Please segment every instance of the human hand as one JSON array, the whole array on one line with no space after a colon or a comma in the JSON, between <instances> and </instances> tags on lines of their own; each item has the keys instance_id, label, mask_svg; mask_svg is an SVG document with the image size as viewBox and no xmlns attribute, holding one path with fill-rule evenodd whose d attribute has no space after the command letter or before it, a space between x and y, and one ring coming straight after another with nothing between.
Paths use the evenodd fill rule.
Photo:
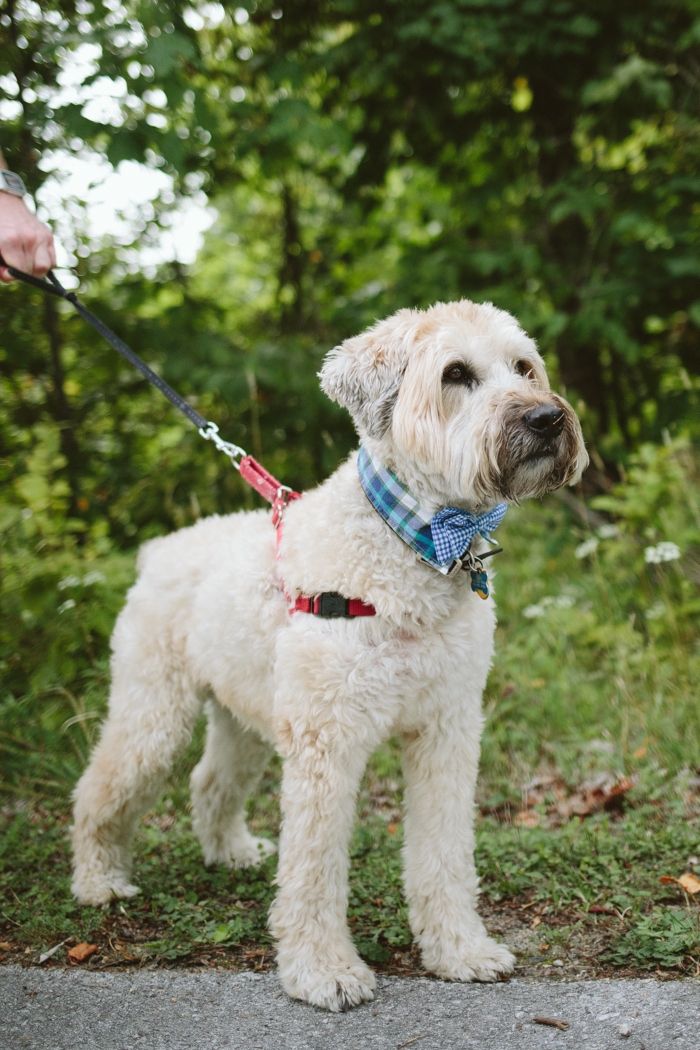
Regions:
<instances>
[{"instance_id":1,"label":"human hand","mask_svg":"<svg viewBox=\"0 0 700 1050\"><path fill-rule=\"evenodd\" d=\"M0 255L6 264L38 277L43 277L56 263L52 232L28 210L21 198L0 191ZM6 267L2 266L0 270L0 281L7 282L13 280Z\"/></svg>"}]
</instances>

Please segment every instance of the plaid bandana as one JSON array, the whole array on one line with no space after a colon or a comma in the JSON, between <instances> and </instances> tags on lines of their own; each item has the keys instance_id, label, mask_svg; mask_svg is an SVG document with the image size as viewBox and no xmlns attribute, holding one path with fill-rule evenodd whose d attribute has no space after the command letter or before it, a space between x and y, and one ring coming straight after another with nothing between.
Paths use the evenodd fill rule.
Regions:
<instances>
[{"instance_id":1,"label":"plaid bandana","mask_svg":"<svg viewBox=\"0 0 700 1050\"><path fill-rule=\"evenodd\" d=\"M508 506L504 503L498 504L493 510L478 516L454 507L445 507L432 516L427 513L408 489L397 477L371 456L365 448L361 446L358 458L358 474L364 491L373 506L397 535L434 568L446 575L450 570L454 561L466 552L476 535L480 534L488 540L490 530L496 528L503 518Z\"/></svg>"}]
</instances>

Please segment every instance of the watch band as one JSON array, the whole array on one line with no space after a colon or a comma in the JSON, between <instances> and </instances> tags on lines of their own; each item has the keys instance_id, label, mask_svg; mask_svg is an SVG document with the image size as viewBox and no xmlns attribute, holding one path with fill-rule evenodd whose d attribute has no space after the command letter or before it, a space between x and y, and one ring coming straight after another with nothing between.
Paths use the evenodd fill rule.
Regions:
<instances>
[{"instance_id":1,"label":"watch band","mask_svg":"<svg viewBox=\"0 0 700 1050\"><path fill-rule=\"evenodd\" d=\"M27 193L22 178L13 172L4 169L0 169L0 190L18 197L22 197Z\"/></svg>"}]
</instances>

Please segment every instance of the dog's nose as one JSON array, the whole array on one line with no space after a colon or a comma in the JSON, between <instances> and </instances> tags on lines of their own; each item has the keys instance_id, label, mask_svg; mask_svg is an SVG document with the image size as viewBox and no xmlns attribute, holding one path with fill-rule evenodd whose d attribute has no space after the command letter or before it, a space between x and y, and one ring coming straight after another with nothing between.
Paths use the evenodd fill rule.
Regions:
<instances>
[{"instance_id":1,"label":"dog's nose","mask_svg":"<svg viewBox=\"0 0 700 1050\"><path fill-rule=\"evenodd\" d=\"M526 413L524 419L529 429L541 437L548 438L558 436L564 425L564 412L560 407L554 404L541 404Z\"/></svg>"}]
</instances>

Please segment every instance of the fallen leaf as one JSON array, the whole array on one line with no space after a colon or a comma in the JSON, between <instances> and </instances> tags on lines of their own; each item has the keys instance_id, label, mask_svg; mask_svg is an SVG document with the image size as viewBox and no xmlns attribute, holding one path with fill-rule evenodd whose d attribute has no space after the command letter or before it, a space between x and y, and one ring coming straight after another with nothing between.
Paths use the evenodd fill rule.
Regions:
<instances>
[{"instance_id":1,"label":"fallen leaf","mask_svg":"<svg viewBox=\"0 0 700 1050\"><path fill-rule=\"evenodd\" d=\"M613 909L598 905L593 905L588 909L589 913L596 914L600 914L612 916L617 917L617 912Z\"/></svg>"},{"instance_id":2,"label":"fallen leaf","mask_svg":"<svg viewBox=\"0 0 700 1050\"><path fill-rule=\"evenodd\" d=\"M75 962L81 962L88 958L92 955L99 951L99 946L85 942L81 942L69 950L67 954L70 959Z\"/></svg>"},{"instance_id":3,"label":"fallen leaf","mask_svg":"<svg viewBox=\"0 0 700 1050\"><path fill-rule=\"evenodd\" d=\"M700 892L700 880L694 875L690 873L685 873L678 878L678 884L689 894L694 895Z\"/></svg>"},{"instance_id":4,"label":"fallen leaf","mask_svg":"<svg viewBox=\"0 0 700 1050\"><path fill-rule=\"evenodd\" d=\"M533 931L541 922L541 917L537 916L538 917L535 917L530 927Z\"/></svg>"},{"instance_id":5,"label":"fallen leaf","mask_svg":"<svg viewBox=\"0 0 700 1050\"><path fill-rule=\"evenodd\" d=\"M674 877L664 875L660 877L660 882L663 884L675 884L678 880Z\"/></svg>"},{"instance_id":6,"label":"fallen leaf","mask_svg":"<svg viewBox=\"0 0 700 1050\"><path fill-rule=\"evenodd\" d=\"M639 759L645 757L647 750L646 745L641 745L634 753L634 758Z\"/></svg>"},{"instance_id":7,"label":"fallen leaf","mask_svg":"<svg viewBox=\"0 0 700 1050\"><path fill-rule=\"evenodd\" d=\"M539 946L539 950L542 951L548 951L551 946L551 945L547 943Z\"/></svg>"},{"instance_id":8,"label":"fallen leaf","mask_svg":"<svg viewBox=\"0 0 700 1050\"><path fill-rule=\"evenodd\" d=\"M532 1022L542 1025L554 1027L562 1031L567 1031L570 1026L568 1022L562 1020L551 1018L535 1016Z\"/></svg>"},{"instance_id":9,"label":"fallen leaf","mask_svg":"<svg viewBox=\"0 0 700 1050\"><path fill-rule=\"evenodd\" d=\"M0 942L0 950L3 951L8 951L12 949L12 945L8 942Z\"/></svg>"},{"instance_id":10,"label":"fallen leaf","mask_svg":"<svg viewBox=\"0 0 700 1050\"><path fill-rule=\"evenodd\" d=\"M514 825L532 828L539 826L540 821L540 816L538 812L534 810L521 810L514 816Z\"/></svg>"},{"instance_id":11,"label":"fallen leaf","mask_svg":"<svg viewBox=\"0 0 700 1050\"><path fill-rule=\"evenodd\" d=\"M609 777L603 776L599 782L584 783L570 796L561 800L548 809L548 813L555 814L562 819L568 819L573 816L587 817L603 810L618 810L623 807L626 793L634 786L634 781L628 777L623 777L616 781Z\"/></svg>"}]
</instances>

